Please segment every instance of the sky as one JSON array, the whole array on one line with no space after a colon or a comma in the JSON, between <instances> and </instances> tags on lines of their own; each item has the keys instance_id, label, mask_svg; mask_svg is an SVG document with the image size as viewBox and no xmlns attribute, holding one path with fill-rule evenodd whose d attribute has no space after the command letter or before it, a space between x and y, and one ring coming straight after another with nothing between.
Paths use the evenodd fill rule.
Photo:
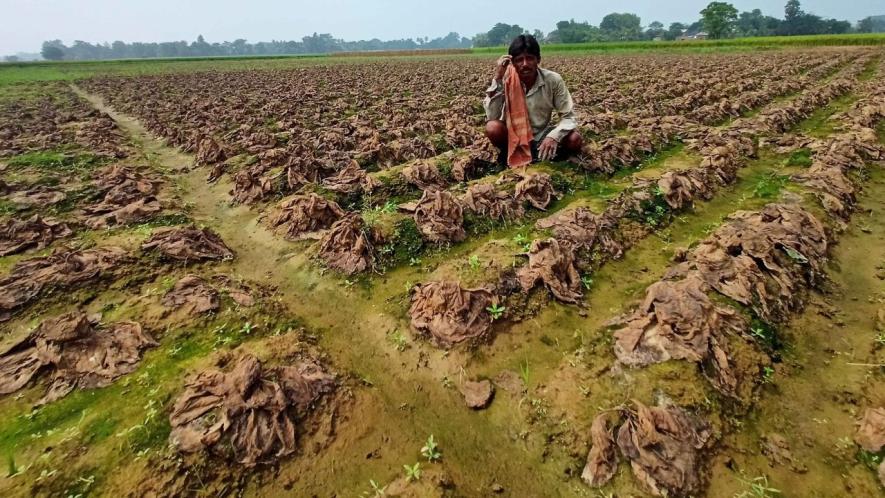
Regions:
<instances>
[{"instance_id":1,"label":"sky","mask_svg":"<svg viewBox=\"0 0 885 498\"><path fill-rule=\"evenodd\" d=\"M70 45L75 39L91 42L133 41L152 42L185 40L192 41L201 33L209 43L245 38L250 42L276 40L297 40L314 32L327 33L348 40L379 38L383 40L429 36L435 38L453 31L469 37L488 30L497 22L516 24L531 30L552 31L559 20L572 19L598 24L604 15L613 12L631 12L640 16L644 26L655 20L663 23L695 21L709 0L560 0L553 2L530 0L489 1L485 0L445 0L430 2L410 0L179 0L0 0L0 9L5 19L0 35L0 54L39 52L43 40L59 39ZM870 15L885 14L885 3L881 0L803 0L802 10L826 17L856 21ZM740 11L758 8L768 15L783 17L783 0L738 0L730 2Z\"/></svg>"}]
</instances>

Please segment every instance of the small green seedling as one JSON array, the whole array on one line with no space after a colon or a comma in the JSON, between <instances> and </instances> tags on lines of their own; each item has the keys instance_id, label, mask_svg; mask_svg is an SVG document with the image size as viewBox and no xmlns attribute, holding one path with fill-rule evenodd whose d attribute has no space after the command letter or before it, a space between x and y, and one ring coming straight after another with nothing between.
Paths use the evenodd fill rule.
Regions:
<instances>
[{"instance_id":1,"label":"small green seedling","mask_svg":"<svg viewBox=\"0 0 885 498\"><path fill-rule=\"evenodd\" d=\"M20 471L16 464L14 456L10 453L7 458L7 477L13 477L19 474Z\"/></svg>"},{"instance_id":2,"label":"small green seedling","mask_svg":"<svg viewBox=\"0 0 885 498\"><path fill-rule=\"evenodd\" d=\"M379 483L372 479L371 478L369 482L372 489L373 497L380 497L384 495L386 490L386 486L381 486Z\"/></svg>"},{"instance_id":3,"label":"small green seedling","mask_svg":"<svg viewBox=\"0 0 885 498\"><path fill-rule=\"evenodd\" d=\"M760 476L750 479L740 478L741 481L748 489L740 493L734 495L735 498L770 498L781 494L781 491L769 486L768 480L766 476Z\"/></svg>"},{"instance_id":4,"label":"small green seedling","mask_svg":"<svg viewBox=\"0 0 885 498\"><path fill-rule=\"evenodd\" d=\"M497 320L501 318L506 310L506 307L502 306L498 304L493 304L485 309L491 314L493 320Z\"/></svg>"},{"instance_id":5,"label":"small green seedling","mask_svg":"<svg viewBox=\"0 0 885 498\"><path fill-rule=\"evenodd\" d=\"M767 333L763 327L755 326L751 328L751 335L752 335L760 339L760 340L767 341L768 339Z\"/></svg>"},{"instance_id":6,"label":"small green seedling","mask_svg":"<svg viewBox=\"0 0 885 498\"><path fill-rule=\"evenodd\" d=\"M514 236L512 240L515 244L519 246L523 252L529 252L531 248L531 240L521 233Z\"/></svg>"},{"instance_id":7,"label":"small green seedling","mask_svg":"<svg viewBox=\"0 0 885 498\"><path fill-rule=\"evenodd\" d=\"M530 379L530 369L528 359L527 361L527 357L520 365L520 375L527 389Z\"/></svg>"},{"instance_id":8,"label":"small green seedling","mask_svg":"<svg viewBox=\"0 0 885 498\"><path fill-rule=\"evenodd\" d=\"M397 204L391 200L388 200L381 209L382 212L387 213L392 213L396 212L397 208Z\"/></svg>"},{"instance_id":9,"label":"small green seedling","mask_svg":"<svg viewBox=\"0 0 885 498\"><path fill-rule=\"evenodd\" d=\"M435 440L433 435L431 434L428 438L425 444L421 449L421 453L423 457L427 458L428 462L437 461L441 459L441 453Z\"/></svg>"},{"instance_id":10,"label":"small green seedling","mask_svg":"<svg viewBox=\"0 0 885 498\"><path fill-rule=\"evenodd\" d=\"M416 462L413 466L406 465L408 464L403 465L405 472L407 480L410 482L419 480L421 475L420 462Z\"/></svg>"},{"instance_id":11,"label":"small green seedling","mask_svg":"<svg viewBox=\"0 0 885 498\"><path fill-rule=\"evenodd\" d=\"M593 278L588 275L582 275L581 280L582 284L586 290L590 290L593 284Z\"/></svg>"},{"instance_id":12,"label":"small green seedling","mask_svg":"<svg viewBox=\"0 0 885 498\"><path fill-rule=\"evenodd\" d=\"M469 259L469 264L472 270L477 270L480 268L481 264L479 257L476 255L471 255Z\"/></svg>"},{"instance_id":13,"label":"small green seedling","mask_svg":"<svg viewBox=\"0 0 885 498\"><path fill-rule=\"evenodd\" d=\"M397 351L402 352L406 349L408 345L407 338L404 333L397 329L396 329L388 333L388 339L394 346Z\"/></svg>"},{"instance_id":14,"label":"small green seedling","mask_svg":"<svg viewBox=\"0 0 885 498\"><path fill-rule=\"evenodd\" d=\"M768 384L773 382L773 377L775 372L773 368L766 365L763 369L762 380L764 384Z\"/></svg>"}]
</instances>

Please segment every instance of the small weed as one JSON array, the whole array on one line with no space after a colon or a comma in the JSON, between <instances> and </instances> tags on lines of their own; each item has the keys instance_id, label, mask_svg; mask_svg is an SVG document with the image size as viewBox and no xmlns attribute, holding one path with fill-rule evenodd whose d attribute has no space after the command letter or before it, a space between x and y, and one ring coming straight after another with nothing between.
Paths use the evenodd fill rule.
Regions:
<instances>
[{"instance_id":1,"label":"small weed","mask_svg":"<svg viewBox=\"0 0 885 498\"><path fill-rule=\"evenodd\" d=\"M885 331L883 331L878 333L875 337L875 341L877 345L881 346L885 346Z\"/></svg>"},{"instance_id":2,"label":"small weed","mask_svg":"<svg viewBox=\"0 0 885 498\"><path fill-rule=\"evenodd\" d=\"M240 330L240 334L245 335L250 335L254 329L256 327L249 322L245 322L247 323L244 323Z\"/></svg>"},{"instance_id":3,"label":"small weed","mask_svg":"<svg viewBox=\"0 0 885 498\"><path fill-rule=\"evenodd\" d=\"M667 212L666 208L660 205L656 205L650 210L646 211L644 220L645 224L651 226L652 228L656 228L662 225L666 216Z\"/></svg>"},{"instance_id":4,"label":"small weed","mask_svg":"<svg viewBox=\"0 0 885 498\"><path fill-rule=\"evenodd\" d=\"M758 476L760 477L751 478L741 477L740 480L748 489L734 495L734 498L770 498L781 494L781 491L769 486L768 479L766 476Z\"/></svg>"},{"instance_id":5,"label":"small weed","mask_svg":"<svg viewBox=\"0 0 885 498\"><path fill-rule=\"evenodd\" d=\"M519 233L513 237L512 240L517 246L519 246L522 251L526 253L530 251L531 241L524 235Z\"/></svg>"},{"instance_id":6,"label":"small weed","mask_svg":"<svg viewBox=\"0 0 885 498\"><path fill-rule=\"evenodd\" d=\"M753 191L753 196L757 198L766 199L773 198L779 195L783 188L788 182L788 177L781 175L772 172L757 181Z\"/></svg>"},{"instance_id":7,"label":"small weed","mask_svg":"<svg viewBox=\"0 0 885 498\"><path fill-rule=\"evenodd\" d=\"M375 497L379 497L384 496L386 490L386 486L381 486L379 483L372 479L371 478L369 482L371 487L371 496Z\"/></svg>"},{"instance_id":8,"label":"small weed","mask_svg":"<svg viewBox=\"0 0 885 498\"><path fill-rule=\"evenodd\" d=\"M498 304L493 304L485 309L491 314L493 321L501 318L506 310L506 307L502 306Z\"/></svg>"},{"instance_id":9,"label":"small weed","mask_svg":"<svg viewBox=\"0 0 885 498\"><path fill-rule=\"evenodd\" d=\"M364 209L361 214L364 222L365 226L370 228L376 225L379 220L381 215L383 212L381 207L376 206L376 207L369 209Z\"/></svg>"},{"instance_id":10,"label":"small weed","mask_svg":"<svg viewBox=\"0 0 885 498\"><path fill-rule=\"evenodd\" d=\"M520 365L520 375L526 388L528 388L530 380L530 368L529 363L526 357Z\"/></svg>"},{"instance_id":11,"label":"small weed","mask_svg":"<svg viewBox=\"0 0 885 498\"><path fill-rule=\"evenodd\" d=\"M775 372L773 368L769 366L763 367L762 380L762 384L769 384L773 382L773 378Z\"/></svg>"},{"instance_id":12,"label":"small weed","mask_svg":"<svg viewBox=\"0 0 885 498\"><path fill-rule=\"evenodd\" d=\"M770 339L768 333L764 327L758 326L751 326L751 335L767 343Z\"/></svg>"},{"instance_id":13,"label":"small weed","mask_svg":"<svg viewBox=\"0 0 885 498\"><path fill-rule=\"evenodd\" d=\"M868 468L873 471L877 471L879 466L882 461L882 455L868 451L863 449L859 449L857 456L857 460L862 464Z\"/></svg>"},{"instance_id":14,"label":"small weed","mask_svg":"<svg viewBox=\"0 0 885 498\"><path fill-rule=\"evenodd\" d=\"M556 172L551 175L551 183L555 191L561 194L571 194L575 192L575 186L573 181L564 175L560 173Z\"/></svg>"},{"instance_id":15,"label":"small weed","mask_svg":"<svg viewBox=\"0 0 885 498\"><path fill-rule=\"evenodd\" d=\"M386 213L388 214L396 212L397 208L397 204L391 200L388 200L380 209L382 213Z\"/></svg>"},{"instance_id":16,"label":"small weed","mask_svg":"<svg viewBox=\"0 0 885 498\"><path fill-rule=\"evenodd\" d=\"M7 458L7 477L12 477L17 475L20 473L20 469L17 467L14 456L10 453Z\"/></svg>"},{"instance_id":17,"label":"small weed","mask_svg":"<svg viewBox=\"0 0 885 498\"><path fill-rule=\"evenodd\" d=\"M807 148L801 148L792 152L786 161L786 165L790 166L794 166L807 167L812 165L812 151Z\"/></svg>"},{"instance_id":18,"label":"small weed","mask_svg":"<svg viewBox=\"0 0 885 498\"><path fill-rule=\"evenodd\" d=\"M431 434L426 441L424 446L420 450L423 457L424 457L430 462L437 461L441 459L441 453L435 440L433 435Z\"/></svg>"},{"instance_id":19,"label":"small weed","mask_svg":"<svg viewBox=\"0 0 885 498\"><path fill-rule=\"evenodd\" d=\"M481 267L481 262L478 256L476 255L471 255L469 259L469 264L471 269L473 270L477 270Z\"/></svg>"},{"instance_id":20,"label":"small weed","mask_svg":"<svg viewBox=\"0 0 885 498\"><path fill-rule=\"evenodd\" d=\"M585 289L586 290L590 290L594 283L593 278L588 275L582 275L581 280L582 284Z\"/></svg>"},{"instance_id":21,"label":"small weed","mask_svg":"<svg viewBox=\"0 0 885 498\"><path fill-rule=\"evenodd\" d=\"M406 464L403 465L405 472L407 480L410 482L419 480L421 475L420 462L416 462L414 465L410 466Z\"/></svg>"},{"instance_id":22,"label":"small weed","mask_svg":"<svg viewBox=\"0 0 885 498\"><path fill-rule=\"evenodd\" d=\"M404 333L397 329L395 329L387 334L388 339L394 346L397 351L402 352L408 347L408 342L406 337Z\"/></svg>"}]
</instances>

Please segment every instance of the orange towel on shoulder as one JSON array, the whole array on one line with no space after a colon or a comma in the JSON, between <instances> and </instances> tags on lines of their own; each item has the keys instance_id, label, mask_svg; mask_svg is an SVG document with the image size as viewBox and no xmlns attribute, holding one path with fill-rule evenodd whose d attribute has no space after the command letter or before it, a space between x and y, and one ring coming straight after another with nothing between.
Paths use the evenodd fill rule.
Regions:
<instances>
[{"instance_id":1,"label":"orange towel on shoulder","mask_svg":"<svg viewBox=\"0 0 885 498\"><path fill-rule=\"evenodd\" d=\"M532 160L530 143L533 138L527 107L525 93L523 87L516 70L510 65L506 71L504 79L505 119L508 135L508 145L507 162L509 167L514 168L528 165Z\"/></svg>"}]
</instances>

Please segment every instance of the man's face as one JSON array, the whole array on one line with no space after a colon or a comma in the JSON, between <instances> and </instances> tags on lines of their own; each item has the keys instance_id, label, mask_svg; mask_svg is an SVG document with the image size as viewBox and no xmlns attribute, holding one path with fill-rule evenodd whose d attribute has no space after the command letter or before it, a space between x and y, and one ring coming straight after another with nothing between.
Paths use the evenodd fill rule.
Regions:
<instances>
[{"instance_id":1,"label":"man's face","mask_svg":"<svg viewBox=\"0 0 885 498\"><path fill-rule=\"evenodd\" d=\"M536 57L527 53L523 53L513 58L512 62L520 77L523 81L530 78L537 72L539 62L539 58Z\"/></svg>"}]
</instances>

